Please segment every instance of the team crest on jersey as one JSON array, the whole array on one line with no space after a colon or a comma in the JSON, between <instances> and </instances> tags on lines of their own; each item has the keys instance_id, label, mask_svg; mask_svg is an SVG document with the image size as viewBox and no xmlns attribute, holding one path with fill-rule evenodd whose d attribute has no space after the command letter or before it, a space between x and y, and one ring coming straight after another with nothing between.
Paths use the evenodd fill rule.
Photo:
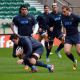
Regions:
<instances>
[{"instance_id":1,"label":"team crest on jersey","mask_svg":"<svg viewBox=\"0 0 80 80\"><path fill-rule=\"evenodd\" d=\"M60 14L59 16L61 16Z\"/></svg>"},{"instance_id":2,"label":"team crest on jersey","mask_svg":"<svg viewBox=\"0 0 80 80\"><path fill-rule=\"evenodd\" d=\"M32 18L27 18L30 19Z\"/></svg>"},{"instance_id":3,"label":"team crest on jersey","mask_svg":"<svg viewBox=\"0 0 80 80\"><path fill-rule=\"evenodd\" d=\"M71 18L71 20L74 20L74 18Z\"/></svg>"},{"instance_id":4,"label":"team crest on jersey","mask_svg":"<svg viewBox=\"0 0 80 80\"><path fill-rule=\"evenodd\" d=\"M44 30L43 32L45 32Z\"/></svg>"},{"instance_id":5,"label":"team crest on jersey","mask_svg":"<svg viewBox=\"0 0 80 80\"><path fill-rule=\"evenodd\" d=\"M50 38L49 36L48 38Z\"/></svg>"}]
</instances>

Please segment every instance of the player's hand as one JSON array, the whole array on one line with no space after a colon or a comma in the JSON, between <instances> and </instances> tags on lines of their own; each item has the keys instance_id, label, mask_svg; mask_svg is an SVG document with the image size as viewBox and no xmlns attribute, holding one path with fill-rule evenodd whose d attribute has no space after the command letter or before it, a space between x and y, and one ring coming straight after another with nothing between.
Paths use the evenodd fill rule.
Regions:
<instances>
[{"instance_id":1,"label":"player's hand","mask_svg":"<svg viewBox=\"0 0 80 80\"><path fill-rule=\"evenodd\" d=\"M24 60L22 59L18 60L17 61L17 65L21 65L19 64L23 63Z\"/></svg>"},{"instance_id":2,"label":"player's hand","mask_svg":"<svg viewBox=\"0 0 80 80\"><path fill-rule=\"evenodd\" d=\"M19 58L20 59L24 59L22 58L26 55L24 54L18 56Z\"/></svg>"},{"instance_id":3,"label":"player's hand","mask_svg":"<svg viewBox=\"0 0 80 80\"><path fill-rule=\"evenodd\" d=\"M16 56L19 56L23 54L23 51L22 50L18 51L16 48Z\"/></svg>"},{"instance_id":4,"label":"player's hand","mask_svg":"<svg viewBox=\"0 0 80 80\"><path fill-rule=\"evenodd\" d=\"M50 29L51 33L53 31L53 27L51 27Z\"/></svg>"},{"instance_id":5,"label":"player's hand","mask_svg":"<svg viewBox=\"0 0 80 80\"><path fill-rule=\"evenodd\" d=\"M65 42L65 36L63 36L62 39L63 42Z\"/></svg>"},{"instance_id":6,"label":"player's hand","mask_svg":"<svg viewBox=\"0 0 80 80\"><path fill-rule=\"evenodd\" d=\"M32 38L36 39L35 38L35 34L33 33L31 34Z\"/></svg>"},{"instance_id":7,"label":"player's hand","mask_svg":"<svg viewBox=\"0 0 80 80\"><path fill-rule=\"evenodd\" d=\"M37 30L40 32L42 32L42 29L40 28Z\"/></svg>"}]
</instances>

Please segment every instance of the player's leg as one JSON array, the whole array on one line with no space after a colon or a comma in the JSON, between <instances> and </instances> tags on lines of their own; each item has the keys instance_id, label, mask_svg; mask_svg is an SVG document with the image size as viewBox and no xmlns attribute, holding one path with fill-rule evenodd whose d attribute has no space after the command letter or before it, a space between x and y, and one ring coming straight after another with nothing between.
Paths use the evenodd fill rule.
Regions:
<instances>
[{"instance_id":1,"label":"player's leg","mask_svg":"<svg viewBox=\"0 0 80 80\"><path fill-rule=\"evenodd\" d=\"M26 59L24 62L24 64L27 64L31 69L31 71L29 73L37 72L38 70L34 65L30 64L29 59Z\"/></svg>"},{"instance_id":2,"label":"player's leg","mask_svg":"<svg viewBox=\"0 0 80 80\"><path fill-rule=\"evenodd\" d=\"M74 68L74 63L78 63L77 62L72 53L70 53L72 46L71 44L66 44L68 43L64 44L64 51L68 58L72 60L73 62L73 70L76 70L75 66Z\"/></svg>"},{"instance_id":3,"label":"player's leg","mask_svg":"<svg viewBox=\"0 0 80 80\"><path fill-rule=\"evenodd\" d=\"M46 55L46 62L50 62L49 57L49 55L53 46L53 41L49 41L49 44L48 49Z\"/></svg>"},{"instance_id":4,"label":"player's leg","mask_svg":"<svg viewBox=\"0 0 80 80\"><path fill-rule=\"evenodd\" d=\"M29 58L28 58L23 62L25 66L26 64L33 70L35 71L33 72L37 72L39 70L37 68L29 63ZM19 59L24 59L22 58L26 55L22 52L17 52L17 56L18 54L19 56L18 55ZM32 72L31 70L30 72Z\"/></svg>"},{"instance_id":5,"label":"player's leg","mask_svg":"<svg viewBox=\"0 0 80 80\"><path fill-rule=\"evenodd\" d=\"M40 46L40 47L36 49L29 60L32 65L41 66L39 67L44 67L48 68L50 72L53 72L54 68L54 66L52 65L48 65L42 62L38 61L36 61L40 58L44 51L44 47L42 46Z\"/></svg>"},{"instance_id":6,"label":"player's leg","mask_svg":"<svg viewBox=\"0 0 80 80\"><path fill-rule=\"evenodd\" d=\"M41 35L40 35L39 35L38 40L40 43L43 38Z\"/></svg>"},{"instance_id":7,"label":"player's leg","mask_svg":"<svg viewBox=\"0 0 80 80\"><path fill-rule=\"evenodd\" d=\"M43 36L44 40L45 38L45 42L46 54L46 61L49 62L48 55L47 56L48 46L48 35L45 33Z\"/></svg>"},{"instance_id":8,"label":"player's leg","mask_svg":"<svg viewBox=\"0 0 80 80\"><path fill-rule=\"evenodd\" d=\"M76 50L79 56L80 56L80 35L78 34L79 35L75 35L75 40L74 38L75 42L75 44L74 42L76 49Z\"/></svg>"},{"instance_id":9,"label":"player's leg","mask_svg":"<svg viewBox=\"0 0 80 80\"><path fill-rule=\"evenodd\" d=\"M80 56L80 44L76 44L76 46L75 44L76 50L79 56Z\"/></svg>"},{"instance_id":10,"label":"player's leg","mask_svg":"<svg viewBox=\"0 0 80 80\"><path fill-rule=\"evenodd\" d=\"M55 35L49 34L48 35L48 42L49 44L47 52L46 61L46 62L50 62L49 59L49 55L53 46L53 42Z\"/></svg>"},{"instance_id":11,"label":"player's leg","mask_svg":"<svg viewBox=\"0 0 80 80\"><path fill-rule=\"evenodd\" d=\"M60 55L60 51L64 46L64 40L62 40L63 38L62 39L63 35L62 32L58 32L56 36L56 38L58 38L61 42L61 43L57 49L55 51L60 59L61 57L62 59L61 53Z\"/></svg>"},{"instance_id":12,"label":"player's leg","mask_svg":"<svg viewBox=\"0 0 80 80\"><path fill-rule=\"evenodd\" d=\"M71 49L73 44L75 44L76 46L77 42L76 44L77 38L77 36L75 35L71 35L73 36L66 36L65 39L65 44L64 45L65 49L64 47L65 53L67 53L68 58L70 58L73 62L73 70L76 70L77 68L77 61L74 57L70 52Z\"/></svg>"}]
</instances>

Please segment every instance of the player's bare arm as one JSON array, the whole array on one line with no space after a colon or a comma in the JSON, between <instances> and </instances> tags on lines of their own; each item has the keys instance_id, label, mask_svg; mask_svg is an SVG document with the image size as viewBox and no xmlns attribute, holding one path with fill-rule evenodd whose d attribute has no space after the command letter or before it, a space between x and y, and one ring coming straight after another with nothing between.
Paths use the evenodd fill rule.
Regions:
<instances>
[{"instance_id":1,"label":"player's bare arm","mask_svg":"<svg viewBox=\"0 0 80 80\"><path fill-rule=\"evenodd\" d=\"M14 28L14 23L12 21L10 28L11 26L11 30L14 32L12 33L15 33Z\"/></svg>"},{"instance_id":2,"label":"player's bare arm","mask_svg":"<svg viewBox=\"0 0 80 80\"><path fill-rule=\"evenodd\" d=\"M65 40L66 30L64 24L63 27L63 35L62 40L66 41Z\"/></svg>"}]
</instances>

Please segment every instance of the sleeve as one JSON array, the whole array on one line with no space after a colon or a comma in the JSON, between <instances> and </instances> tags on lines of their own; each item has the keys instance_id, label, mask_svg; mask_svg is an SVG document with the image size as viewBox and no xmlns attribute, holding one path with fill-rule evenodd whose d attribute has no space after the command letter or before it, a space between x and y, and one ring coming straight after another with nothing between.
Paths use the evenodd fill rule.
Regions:
<instances>
[{"instance_id":1,"label":"sleeve","mask_svg":"<svg viewBox=\"0 0 80 80\"><path fill-rule=\"evenodd\" d=\"M14 30L17 35L18 33L18 27L14 25Z\"/></svg>"},{"instance_id":2,"label":"sleeve","mask_svg":"<svg viewBox=\"0 0 80 80\"><path fill-rule=\"evenodd\" d=\"M63 20L63 15L61 18L63 26L64 24L65 26L64 21L65 17Z\"/></svg>"},{"instance_id":3,"label":"sleeve","mask_svg":"<svg viewBox=\"0 0 80 80\"><path fill-rule=\"evenodd\" d=\"M33 16L32 19L32 23L33 25L37 24L37 22L35 18Z\"/></svg>"},{"instance_id":4,"label":"sleeve","mask_svg":"<svg viewBox=\"0 0 80 80\"><path fill-rule=\"evenodd\" d=\"M39 26L38 23L35 25L33 26L35 26L34 31L33 33L36 34L38 30Z\"/></svg>"},{"instance_id":5,"label":"sleeve","mask_svg":"<svg viewBox=\"0 0 80 80\"><path fill-rule=\"evenodd\" d=\"M77 21L80 22L80 16L77 15L75 16Z\"/></svg>"},{"instance_id":6,"label":"sleeve","mask_svg":"<svg viewBox=\"0 0 80 80\"><path fill-rule=\"evenodd\" d=\"M30 40L26 37L26 39L24 39L23 44L25 44L27 52L24 54L26 54L23 58L23 60L27 60L25 59L28 58L32 53L32 44Z\"/></svg>"},{"instance_id":7,"label":"sleeve","mask_svg":"<svg viewBox=\"0 0 80 80\"><path fill-rule=\"evenodd\" d=\"M41 19L41 16L39 15L36 20L37 20L38 23Z\"/></svg>"},{"instance_id":8,"label":"sleeve","mask_svg":"<svg viewBox=\"0 0 80 80\"><path fill-rule=\"evenodd\" d=\"M12 21L16 27L17 26L18 26L17 18L15 16Z\"/></svg>"},{"instance_id":9,"label":"sleeve","mask_svg":"<svg viewBox=\"0 0 80 80\"><path fill-rule=\"evenodd\" d=\"M16 54L16 46L14 44L13 49L13 57L17 58L15 57L17 57Z\"/></svg>"}]
</instances>

